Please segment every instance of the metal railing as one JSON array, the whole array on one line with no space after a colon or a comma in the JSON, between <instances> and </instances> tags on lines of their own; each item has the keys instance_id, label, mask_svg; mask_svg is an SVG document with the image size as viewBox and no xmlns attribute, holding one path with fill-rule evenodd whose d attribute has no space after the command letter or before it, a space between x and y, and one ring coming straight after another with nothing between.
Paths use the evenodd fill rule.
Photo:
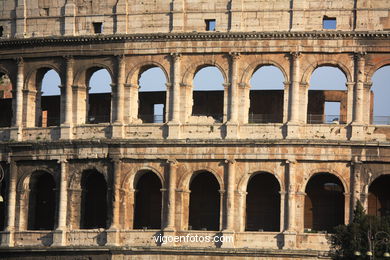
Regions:
<instances>
[{"instance_id":1,"label":"metal railing","mask_svg":"<svg viewBox=\"0 0 390 260\"><path fill-rule=\"evenodd\" d=\"M210 117L214 119L215 123L222 123L223 121L223 115L221 114L209 114L205 113L203 114L192 114L192 117Z\"/></svg>"},{"instance_id":2,"label":"metal railing","mask_svg":"<svg viewBox=\"0 0 390 260\"><path fill-rule=\"evenodd\" d=\"M140 114L142 115L138 115L138 118L142 120L143 123L164 123L164 115L145 114Z\"/></svg>"},{"instance_id":3,"label":"metal railing","mask_svg":"<svg viewBox=\"0 0 390 260\"><path fill-rule=\"evenodd\" d=\"M281 115L275 114L256 114L250 113L248 119L248 123L280 123L282 122L282 118Z\"/></svg>"},{"instance_id":4,"label":"metal railing","mask_svg":"<svg viewBox=\"0 0 390 260\"><path fill-rule=\"evenodd\" d=\"M307 117L307 123L310 124L345 124L346 122L346 116L344 115L332 115L314 114L308 114Z\"/></svg>"},{"instance_id":5,"label":"metal railing","mask_svg":"<svg viewBox=\"0 0 390 260\"><path fill-rule=\"evenodd\" d=\"M371 124L376 125L390 125L390 116L373 116L373 118Z\"/></svg>"}]
</instances>

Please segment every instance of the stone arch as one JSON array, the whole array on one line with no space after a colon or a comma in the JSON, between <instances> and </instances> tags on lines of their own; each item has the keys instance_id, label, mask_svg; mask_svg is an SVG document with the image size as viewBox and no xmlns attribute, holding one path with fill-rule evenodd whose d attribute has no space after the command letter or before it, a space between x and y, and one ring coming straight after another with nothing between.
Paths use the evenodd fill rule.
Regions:
<instances>
[{"instance_id":1,"label":"stone arch","mask_svg":"<svg viewBox=\"0 0 390 260\"><path fill-rule=\"evenodd\" d=\"M297 190L297 192L300 192L305 193L305 190L309 180L317 174L322 173L328 173L333 175L339 179L343 186L344 192L345 193L349 193L349 186L346 181L342 176L341 174L340 174L335 170L331 168L317 168L315 169L310 171L308 174L304 175L304 179L301 185L298 185Z\"/></svg>"},{"instance_id":2,"label":"stone arch","mask_svg":"<svg viewBox=\"0 0 390 260\"><path fill-rule=\"evenodd\" d=\"M37 166L39 167L35 167L30 171L26 171L19 179L17 183L17 190L18 192L22 192L27 190L30 188L28 188L30 181L31 175L35 172L40 172L38 171L45 172L51 174L54 180L56 185L58 186L58 180L55 175L55 171L54 170L47 167L41 166Z\"/></svg>"},{"instance_id":3,"label":"stone arch","mask_svg":"<svg viewBox=\"0 0 390 260\"><path fill-rule=\"evenodd\" d=\"M372 77L374 76L375 72L382 68L382 67L389 66L390 66L390 58L388 59L384 59L374 64L369 70L366 74L366 81L368 82L372 82ZM368 86L371 88L372 86L373 85Z\"/></svg>"},{"instance_id":4,"label":"stone arch","mask_svg":"<svg viewBox=\"0 0 390 260\"><path fill-rule=\"evenodd\" d=\"M346 64L339 60L323 59L319 59L321 60L316 60L316 61L309 64L302 70L303 72L301 80L301 83L306 84L308 88L309 86L310 78L315 70L320 67L328 66L338 68L345 76L347 80L347 82L352 82L353 80L353 75L351 71Z\"/></svg>"},{"instance_id":5,"label":"stone arch","mask_svg":"<svg viewBox=\"0 0 390 260\"><path fill-rule=\"evenodd\" d=\"M194 78L197 72L206 67L211 66L218 68L224 79L225 84L229 81L228 78L227 73L223 68L221 64L214 60L208 59L210 60L207 60L191 64L184 69L183 77L182 78L181 83L183 83L186 85L192 85L193 78Z\"/></svg>"},{"instance_id":6,"label":"stone arch","mask_svg":"<svg viewBox=\"0 0 390 260\"><path fill-rule=\"evenodd\" d=\"M384 171L374 174L374 178L369 178L368 182L364 187L363 194L366 194L367 206L367 212L369 215L384 216L390 216L390 199L388 190L388 186L390 175L390 171Z\"/></svg>"},{"instance_id":7,"label":"stone arch","mask_svg":"<svg viewBox=\"0 0 390 260\"><path fill-rule=\"evenodd\" d=\"M52 64L44 63L46 64L40 64L35 66L28 71L26 75L27 75L24 82L24 89L33 90L34 90L38 91L36 84L36 73L40 70L44 69L44 73L43 71L42 76L41 82L42 80L44 75L50 70L54 70L58 75L61 81L62 86L63 85L65 81L63 76L63 72L60 67L58 67ZM35 81L31 83L31 79L35 76Z\"/></svg>"},{"instance_id":8,"label":"stone arch","mask_svg":"<svg viewBox=\"0 0 390 260\"><path fill-rule=\"evenodd\" d=\"M279 69L282 73L284 77L284 81L287 82L289 81L288 75L283 66L279 63L275 61L267 59L257 61L250 64L244 69L240 82L243 83L249 84L249 82L253 74L259 69L264 66L274 66Z\"/></svg>"},{"instance_id":9,"label":"stone arch","mask_svg":"<svg viewBox=\"0 0 390 260\"><path fill-rule=\"evenodd\" d=\"M136 182L137 179L141 176L143 171L150 171L154 173L160 180L163 190L166 187L165 180L162 173L155 168L151 166L138 166L125 173L121 184L121 188L122 190L135 189L134 186Z\"/></svg>"},{"instance_id":10,"label":"stone arch","mask_svg":"<svg viewBox=\"0 0 390 260\"><path fill-rule=\"evenodd\" d=\"M164 65L158 62L154 61L144 61L146 62L141 62L135 65L129 72L126 77L126 83L129 84L138 85L138 82L141 74L147 70L151 68L157 67L161 69L166 77L166 81L167 83L171 82L169 75L166 68L165 69Z\"/></svg>"},{"instance_id":11,"label":"stone arch","mask_svg":"<svg viewBox=\"0 0 390 260\"><path fill-rule=\"evenodd\" d=\"M281 192L285 191L285 186L279 175L275 174L274 170L267 167L268 168L262 168L258 170L251 171L243 175L240 179L237 185L237 191L244 192L246 192L246 190L249 180L256 175L259 174L264 173L262 172L268 173L274 176L278 182L279 183L280 189Z\"/></svg>"},{"instance_id":12,"label":"stone arch","mask_svg":"<svg viewBox=\"0 0 390 260\"><path fill-rule=\"evenodd\" d=\"M111 78L112 83L116 82L114 75L113 70L109 65L102 63L92 63L86 68L84 67L76 71L74 78L73 85L89 86L88 85L89 81L94 72L101 69L106 69L109 74ZM86 74L89 73L89 75Z\"/></svg>"},{"instance_id":13,"label":"stone arch","mask_svg":"<svg viewBox=\"0 0 390 260\"><path fill-rule=\"evenodd\" d=\"M96 164L92 163L89 163L78 167L75 171L70 171L74 173L69 177L68 189L77 189L81 188L81 180L82 174L84 171L91 170L95 170L104 176L104 177L106 181L107 185L111 185L111 181L109 177L108 176L108 171L107 166L100 163Z\"/></svg>"},{"instance_id":14,"label":"stone arch","mask_svg":"<svg viewBox=\"0 0 390 260\"><path fill-rule=\"evenodd\" d=\"M182 190L188 191L190 186L191 180L195 177L196 173L203 172L207 172L211 173L215 177L219 184L220 188L220 190L224 190L225 189L223 180L222 179L215 169L213 169L205 165L198 167L195 169L188 169L186 173L180 178L178 188Z\"/></svg>"}]
</instances>

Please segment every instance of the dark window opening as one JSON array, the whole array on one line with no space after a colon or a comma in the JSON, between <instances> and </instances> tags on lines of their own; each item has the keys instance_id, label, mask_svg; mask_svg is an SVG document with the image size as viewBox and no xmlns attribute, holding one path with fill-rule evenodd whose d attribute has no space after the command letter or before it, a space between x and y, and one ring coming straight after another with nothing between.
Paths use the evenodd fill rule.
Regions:
<instances>
[{"instance_id":1,"label":"dark window opening","mask_svg":"<svg viewBox=\"0 0 390 260\"><path fill-rule=\"evenodd\" d=\"M80 227L83 229L106 228L107 210L107 184L103 175L95 170L83 171L81 183L82 188L81 205Z\"/></svg>"},{"instance_id":2,"label":"dark window opening","mask_svg":"<svg viewBox=\"0 0 390 260\"><path fill-rule=\"evenodd\" d=\"M201 172L195 176L190 185L190 189L189 218L189 230L211 230L218 231L220 223L220 201L219 184L215 177L211 173L207 172Z\"/></svg>"},{"instance_id":3,"label":"dark window opening","mask_svg":"<svg viewBox=\"0 0 390 260\"><path fill-rule=\"evenodd\" d=\"M57 126L60 125L60 102L61 98L59 85L61 84L61 80L58 74L55 70L47 68L42 68L37 71L37 78L36 85L39 86L40 84L40 97L37 97L37 107L40 103L40 107L39 121L38 126L41 127Z\"/></svg>"},{"instance_id":4,"label":"dark window opening","mask_svg":"<svg viewBox=\"0 0 390 260\"><path fill-rule=\"evenodd\" d=\"M88 105L87 117L86 122L89 124L107 123L111 121L111 87L110 85L112 82L110 73L105 69L95 67L91 68L87 71L87 79L90 75L87 85L89 86L88 97L87 101Z\"/></svg>"},{"instance_id":5,"label":"dark window opening","mask_svg":"<svg viewBox=\"0 0 390 260\"><path fill-rule=\"evenodd\" d=\"M216 29L216 20L214 19L206 19L205 21L206 27L206 31L215 31Z\"/></svg>"},{"instance_id":6,"label":"dark window opening","mask_svg":"<svg viewBox=\"0 0 390 260\"><path fill-rule=\"evenodd\" d=\"M12 105L12 85L10 80L7 74L2 74L0 71L0 127L10 127L12 122L12 116L13 112Z\"/></svg>"},{"instance_id":7,"label":"dark window opening","mask_svg":"<svg viewBox=\"0 0 390 260\"><path fill-rule=\"evenodd\" d=\"M369 187L368 206L368 213L369 215L385 217L386 216L390 216L390 175L383 175L374 180Z\"/></svg>"},{"instance_id":8,"label":"dark window opening","mask_svg":"<svg viewBox=\"0 0 390 260\"><path fill-rule=\"evenodd\" d=\"M161 218L162 200L161 189L162 187L160 179L152 172L145 172L140 178L137 183L136 188L135 198L134 217L134 229L161 229Z\"/></svg>"},{"instance_id":9,"label":"dark window opening","mask_svg":"<svg viewBox=\"0 0 390 260\"><path fill-rule=\"evenodd\" d=\"M323 19L323 29L336 29L337 23L336 18L332 17L330 17L324 16Z\"/></svg>"},{"instance_id":10,"label":"dark window opening","mask_svg":"<svg viewBox=\"0 0 390 260\"><path fill-rule=\"evenodd\" d=\"M223 122L224 118L224 87L223 89L224 78L221 72L217 67L213 66L206 66L196 71L193 80L193 97L192 116L193 118L189 121L196 123L197 121L204 122L214 122L219 123ZM207 119L201 117L203 117L209 118Z\"/></svg>"},{"instance_id":11,"label":"dark window opening","mask_svg":"<svg viewBox=\"0 0 390 260\"><path fill-rule=\"evenodd\" d=\"M280 231L280 189L279 184L275 177L268 173L260 173L250 179L247 187L246 210L246 231L273 231L277 232Z\"/></svg>"},{"instance_id":12,"label":"dark window opening","mask_svg":"<svg viewBox=\"0 0 390 260\"><path fill-rule=\"evenodd\" d=\"M319 173L311 178L307 184L305 192L306 192L304 214L304 226L306 231L311 232L316 232L320 231L333 232L334 227L344 224L344 192L343 185L337 177L328 173Z\"/></svg>"},{"instance_id":13,"label":"dark window opening","mask_svg":"<svg viewBox=\"0 0 390 260\"><path fill-rule=\"evenodd\" d=\"M166 119L166 79L166 75L162 69L158 67L154 67L152 65L141 68L139 75L138 81L139 87L139 91L138 118L142 120L142 123L164 123Z\"/></svg>"},{"instance_id":14,"label":"dark window opening","mask_svg":"<svg viewBox=\"0 0 390 260\"><path fill-rule=\"evenodd\" d=\"M29 186L30 190L29 198L28 217L28 230L53 230L55 221L55 182L51 174L44 172L34 172L30 178L30 182Z\"/></svg>"},{"instance_id":15,"label":"dark window opening","mask_svg":"<svg viewBox=\"0 0 390 260\"><path fill-rule=\"evenodd\" d=\"M44 14L47 16L49 16L49 8L43 8Z\"/></svg>"},{"instance_id":16,"label":"dark window opening","mask_svg":"<svg viewBox=\"0 0 390 260\"><path fill-rule=\"evenodd\" d=\"M3 26L0 26L0 37L3 37Z\"/></svg>"},{"instance_id":17,"label":"dark window opening","mask_svg":"<svg viewBox=\"0 0 390 260\"><path fill-rule=\"evenodd\" d=\"M94 22L93 25L94 33L97 33L98 34L103 32L103 23L101 22Z\"/></svg>"},{"instance_id":18,"label":"dark window opening","mask_svg":"<svg viewBox=\"0 0 390 260\"><path fill-rule=\"evenodd\" d=\"M0 231L3 231L5 228L6 224L7 206L7 200L8 202L7 193L8 195L7 190L6 180L4 177L1 182L0 180L0 217ZM0 167L0 171L3 171L2 167L1 169Z\"/></svg>"}]
</instances>

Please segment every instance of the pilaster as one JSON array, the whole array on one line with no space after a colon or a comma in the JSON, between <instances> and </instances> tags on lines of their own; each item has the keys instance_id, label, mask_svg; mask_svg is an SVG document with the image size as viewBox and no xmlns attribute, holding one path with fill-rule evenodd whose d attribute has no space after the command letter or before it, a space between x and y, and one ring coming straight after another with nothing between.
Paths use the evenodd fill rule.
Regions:
<instances>
[{"instance_id":1,"label":"pilaster","mask_svg":"<svg viewBox=\"0 0 390 260\"><path fill-rule=\"evenodd\" d=\"M62 159L57 162L60 164L61 171L60 175L60 189L59 210L57 227L53 234L53 246L65 246L67 243L66 235L67 229L67 222L66 224L67 216L67 204L68 194L67 189L68 167L68 160Z\"/></svg>"}]
</instances>

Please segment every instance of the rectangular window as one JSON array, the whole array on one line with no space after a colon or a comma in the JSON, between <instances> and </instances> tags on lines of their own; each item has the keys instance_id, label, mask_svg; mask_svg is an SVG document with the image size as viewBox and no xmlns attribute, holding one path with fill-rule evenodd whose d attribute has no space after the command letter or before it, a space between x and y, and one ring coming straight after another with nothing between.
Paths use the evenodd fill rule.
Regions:
<instances>
[{"instance_id":1,"label":"rectangular window","mask_svg":"<svg viewBox=\"0 0 390 260\"><path fill-rule=\"evenodd\" d=\"M3 26L0 26L0 37L3 37Z\"/></svg>"},{"instance_id":2,"label":"rectangular window","mask_svg":"<svg viewBox=\"0 0 390 260\"><path fill-rule=\"evenodd\" d=\"M336 19L337 18L324 16L323 19L323 29L336 29L337 24Z\"/></svg>"},{"instance_id":3,"label":"rectangular window","mask_svg":"<svg viewBox=\"0 0 390 260\"><path fill-rule=\"evenodd\" d=\"M325 117L326 122L324 123L340 123L341 120L340 115L340 102L325 102Z\"/></svg>"},{"instance_id":4,"label":"rectangular window","mask_svg":"<svg viewBox=\"0 0 390 260\"><path fill-rule=\"evenodd\" d=\"M206 26L206 31L215 31L216 27L216 20L214 19L207 19L205 20Z\"/></svg>"},{"instance_id":5,"label":"rectangular window","mask_svg":"<svg viewBox=\"0 0 390 260\"><path fill-rule=\"evenodd\" d=\"M164 121L164 104L154 104L153 111L153 122L156 123L163 123Z\"/></svg>"},{"instance_id":6,"label":"rectangular window","mask_svg":"<svg viewBox=\"0 0 390 260\"><path fill-rule=\"evenodd\" d=\"M49 8L43 8L43 10L46 16L49 16Z\"/></svg>"},{"instance_id":7,"label":"rectangular window","mask_svg":"<svg viewBox=\"0 0 390 260\"><path fill-rule=\"evenodd\" d=\"M94 22L93 25L94 33L102 33L103 31L103 26L102 22Z\"/></svg>"}]
</instances>

